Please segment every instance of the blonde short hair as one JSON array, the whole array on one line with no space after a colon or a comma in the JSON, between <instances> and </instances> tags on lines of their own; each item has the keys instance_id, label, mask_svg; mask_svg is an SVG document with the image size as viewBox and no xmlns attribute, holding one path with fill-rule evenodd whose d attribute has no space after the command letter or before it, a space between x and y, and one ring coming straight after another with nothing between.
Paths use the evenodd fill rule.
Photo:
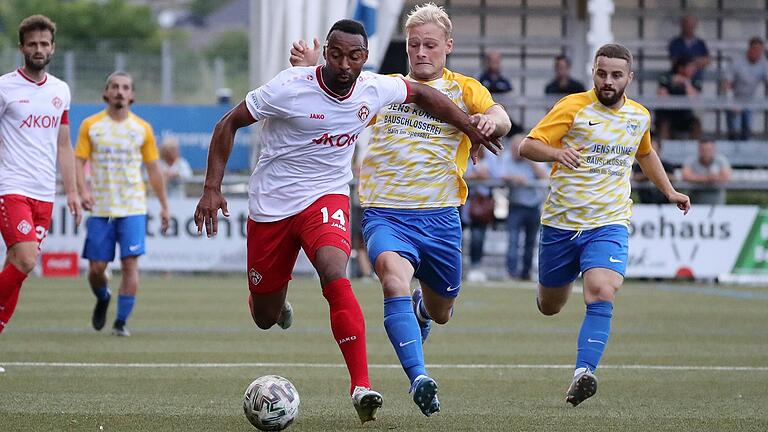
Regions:
<instances>
[{"instance_id":1,"label":"blonde short hair","mask_svg":"<svg viewBox=\"0 0 768 432\"><path fill-rule=\"evenodd\" d=\"M441 28L445 34L446 40L451 38L452 30L452 23L448 15L442 6L438 6L431 2L420 5L416 5L408 15L405 25L406 30L414 27L432 23Z\"/></svg>"}]
</instances>

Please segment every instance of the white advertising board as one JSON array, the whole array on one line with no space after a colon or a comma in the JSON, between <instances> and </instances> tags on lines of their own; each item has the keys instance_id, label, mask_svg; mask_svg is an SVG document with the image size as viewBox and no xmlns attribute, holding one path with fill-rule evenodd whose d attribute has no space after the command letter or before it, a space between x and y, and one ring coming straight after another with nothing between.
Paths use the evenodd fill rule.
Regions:
<instances>
[{"instance_id":1,"label":"white advertising board","mask_svg":"<svg viewBox=\"0 0 768 432\"><path fill-rule=\"evenodd\" d=\"M190 198L169 200L171 219L169 230L164 234L160 234L159 205L156 199L149 197L146 249L146 254L140 258L140 269L145 270L161 271L210 272L246 272L246 229L248 217L247 199L243 198L228 199L229 218L219 217L218 235L214 237L198 236L193 217L197 199ZM75 226L74 219L68 212L63 198L57 197L53 212L51 228L43 244L43 252L74 252L81 255L85 237L85 218L79 227ZM310 272L314 270L302 252L296 267L296 272ZM116 253L115 265L119 266L119 247ZM87 261L81 259L80 268L87 268ZM4 254L4 247L0 254Z\"/></svg>"},{"instance_id":2,"label":"white advertising board","mask_svg":"<svg viewBox=\"0 0 768 432\"><path fill-rule=\"evenodd\" d=\"M630 231L630 254L627 277L670 277L691 275L697 278L714 278L731 272L757 215L759 209L755 206L716 206L694 205L688 214L684 215L672 205L634 205Z\"/></svg>"},{"instance_id":3,"label":"white advertising board","mask_svg":"<svg viewBox=\"0 0 768 432\"><path fill-rule=\"evenodd\" d=\"M659 277L692 276L698 278L715 278L732 272L759 211L757 206L696 206L685 216L672 205L634 205L630 230L630 255L626 277ZM146 255L139 262L142 270L196 272L246 272L246 248L247 198L228 199L231 217L219 219L219 234L215 237L198 236L193 216L198 199L191 198L170 200L171 226L165 235L161 235L158 214L159 206L156 199L150 198L147 231ZM57 198L53 213L52 226L43 244L43 252L72 252L81 253L85 237L84 224L76 228L73 219L68 213L62 199ZM303 252L295 268L296 272L305 273L314 271ZM499 250L506 250L506 235L497 237L504 243ZM80 268L87 268L87 262L81 259ZM4 247L0 251L0 259L4 259Z\"/></svg>"}]
</instances>

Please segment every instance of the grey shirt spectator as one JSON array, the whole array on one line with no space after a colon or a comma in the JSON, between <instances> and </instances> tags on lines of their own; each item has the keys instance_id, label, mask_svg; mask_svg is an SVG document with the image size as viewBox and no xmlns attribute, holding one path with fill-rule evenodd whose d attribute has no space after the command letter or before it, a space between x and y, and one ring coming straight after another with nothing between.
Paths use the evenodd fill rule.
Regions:
<instances>
[{"instance_id":1,"label":"grey shirt spectator","mask_svg":"<svg viewBox=\"0 0 768 432\"><path fill-rule=\"evenodd\" d=\"M165 179L168 197L177 198L182 198L186 196L185 189L185 183L193 174L192 170L187 160L180 156L179 141L174 138L165 138L160 149L160 167Z\"/></svg>"},{"instance_id":2,"label":"grey shirt spectator","mask_svg":"<svg viewBox=\"0 0 768 432\"><path fill-rule=\"evenodd\" d=\"M546 173L543 167L537 163L524 158L513 157L501 157L498 162L499 166L497 170L499 177L513 184L510 188L508 199L510 205L514 205L528 207L539 207L543 201L545 194L545 188L537 181L546 177Z\"/></svg>"},{"instance_id":3,"label":"grey shirt spectator","mask_svg":"<svg viewBox=\"0 0 768 432\"><path fill-rule=\"evenodd\" d=\"M509 142L510 151L500 157L497 161L499 167L496 171L509 185L509 211L507 219L508 243L506 258L507 273L511 278L528 280L531 276L533 254L540 224L541 210L541 204L544 198L545 188L538 180L546 178L546 172L543 166L538 163L522 158L519 153L520 144L524 135L514 135ZM520 260L521 233L525 236L522 246L522 260Z\"/></svg>"},{"instance_id":4,"label":"grey shirt spectator","mask_svg":"<svg viewBox=\"0 0 768 432\"><path fill-rule=\"evenodd\" d=\"M747 52L734 58L725 73L725 82L726 90L731 89L736 99L745 101L752 100L760 83L768 80L768 61L765 56L763 42L758 38L753 38L750 42L750 46Z\"/></svg>"},{"instance_id":5,"label":"grey shirt spectator","mask_svg":"<svg viewBox=\"0 0 768 432\"><path fill-rule=\"evenodd\" d=\"M716 153L714 140L702 140L699 142L698 155L688 158L683 165L682 176L683 180L689 182L697 184L699 187L691 191L690 196L692 204L712 204L716 205L725 204L725 184L730 181L731 173L730 163L724 155Z\"/></svg>"},{"instance_id":6,"label":"grey shirt spectator","mask_svg":"<svg viewBox=\"0 0 768 432\"><path fill-rule=\"evenodd\" d=\"M752 100L760 83L768 80L768 62L765 57L765 48L763 40L757 37L752 37L749 42L747 52L734 58L725 73L723 83L723 90L725 94L731 94L739 102L747 102ZM729 139L733 140L738 139L747 140L751 138L752 130L752 113L748 108L726 110L726 117Z\"/></svg>"}]
</instances>

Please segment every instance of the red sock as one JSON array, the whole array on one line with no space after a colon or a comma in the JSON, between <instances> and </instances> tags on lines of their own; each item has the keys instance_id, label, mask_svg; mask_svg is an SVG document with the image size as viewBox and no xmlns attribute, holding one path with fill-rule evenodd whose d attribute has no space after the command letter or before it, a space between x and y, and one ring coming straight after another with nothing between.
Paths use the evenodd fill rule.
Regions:
<instances>
[{"instance_id":1,"label":"red sock","mask_svg":"<svg viewBox=\"0 0 768 432\"><path fill-rule=\"evenodd\" d=\"M23 282L26 278L27 274L20 271L12 264L8 264L0 274L0 333L3 331L5 326L10 319L16 307L21 286Z\"/></svg>"},{"instance_id":2,"label":"red sock","mask_svg":"<svg viewBox=\"0 0 768 432\"><path fill-rule=\"evenodd\" d=\"M351 380L350 395L356 386L370 388L368 369L365 333L365 322L361 309L352 289L350 281L344 277L328 283L323 289L323 294L330 306L330 317L332 333L341 350L349 372Z\"/></svg>"}]
</instances>

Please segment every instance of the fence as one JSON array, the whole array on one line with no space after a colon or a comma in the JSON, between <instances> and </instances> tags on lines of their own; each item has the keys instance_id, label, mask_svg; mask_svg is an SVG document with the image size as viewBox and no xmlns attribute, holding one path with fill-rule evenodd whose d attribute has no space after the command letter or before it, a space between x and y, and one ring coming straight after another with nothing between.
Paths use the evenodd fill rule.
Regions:
<instances>
[{"instance_id":1,"label":"fence","mask_svg":"<svg viewBox=\"0 0 768 432\"><path fill-rule=\"evenodd\" d=\"M217 90L228 87L236 99L243 98L249 88L248 75L248 58L220 57L211 59L200 53L189 51L175 51L173 45L166 41L161 53L132 53L101 51L57 51L48 71L69 83L74 102L101 102L106 77L115 70L125 70L133 75L137 102L143 103L186 104L217 104ZM18 50L10 48L0 49L0 71L10 71L22 65L23 60Z\"/></svg>"}]
</instances>

